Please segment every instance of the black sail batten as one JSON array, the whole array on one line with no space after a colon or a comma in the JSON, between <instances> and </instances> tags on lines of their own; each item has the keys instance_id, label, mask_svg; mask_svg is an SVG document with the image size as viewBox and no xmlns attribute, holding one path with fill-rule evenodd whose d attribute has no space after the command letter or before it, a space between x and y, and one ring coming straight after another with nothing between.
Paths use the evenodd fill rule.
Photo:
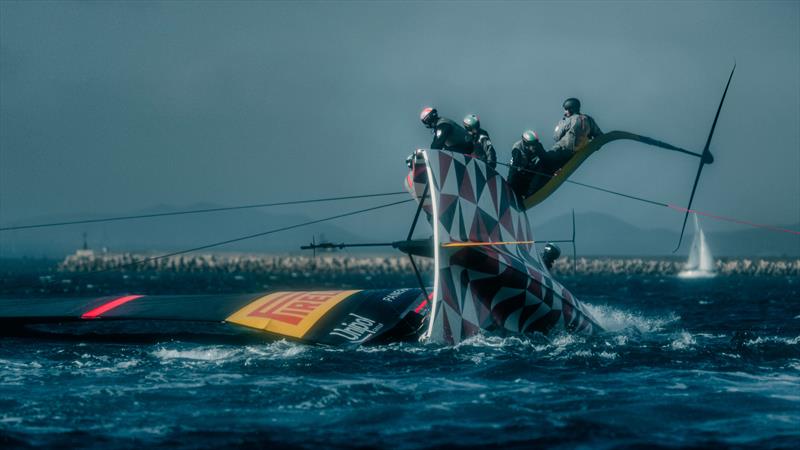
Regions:
<instances>
[{"instance_id":1,"label":"black sail batten","mask_svg":"<svg viewBox=\"0 0 800 450\"><path fill-rule=\"evenodd\" d=\"M688 204L686 208L683 222L678 242L676 247L673 251L673 253L677 252L681 245L685 230L686 225L698 184L704 165L713 163L713 156L709 150L711 141L721 112L722 107L728 91L736 67L735 63L732 69L721 99L713 122L702 153L701 161L699 165L693 185Z\"/></svg>"}]
</instances>

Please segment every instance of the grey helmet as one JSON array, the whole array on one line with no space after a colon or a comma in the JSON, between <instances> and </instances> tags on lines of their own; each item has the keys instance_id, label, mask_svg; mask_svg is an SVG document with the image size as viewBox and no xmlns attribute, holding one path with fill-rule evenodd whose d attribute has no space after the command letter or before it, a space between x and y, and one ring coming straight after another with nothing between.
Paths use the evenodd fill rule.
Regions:
<instances>
[{"instance_id":1,"label":"grey helmet","mask_svg":"<svg viewBox=\"0 0 800 450\"><path fill-rule=\"evenodd\" d=\"M533 130L527 130L522 133L522 140L523 144L528 145L532 145L537 142L539 141L539 139L537 133Z\"/></svg>"},{"instance_id":2,"label":"grey helmet","mask_svg":"<svg viewBox=\"0 0 800 450\"><path fill-rule=\"evenodd\" d=\"M472 113L464 117L462 122L466 131L473 135L476 132L480 129L480 120L477 114Z\"/></svg>"}]
</instances>

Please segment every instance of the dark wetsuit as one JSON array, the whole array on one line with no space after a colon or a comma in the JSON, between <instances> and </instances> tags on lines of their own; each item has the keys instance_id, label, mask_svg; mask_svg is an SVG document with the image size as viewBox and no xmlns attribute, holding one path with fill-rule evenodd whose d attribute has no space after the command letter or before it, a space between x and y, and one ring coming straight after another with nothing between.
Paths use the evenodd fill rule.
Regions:
<instances>
[{"instance_id":1,"label":"dark wetsuit","mask_svg":"<svg viewBox=\"0 0 800 450\"><path fill-rule=\"evenodd\" d=\"M582 114L574 114L568 117L563 117L556 126L554 136L555 143L551 150L545 152L543 148L536 152L537 160L532 170L541 174L534 174L528 188L527 195L531 195L547 183L553 175L565 165L572 157L576 149L585 143L602 134L600 128L590 116Z\"/></svg>"},{"instance_id":2,"label":"dark wetsuit","mask_svg":"<svg viewBox=\"0 0 800 450\"><path fill-rule=\"evenodd\" d=\"M434 132L434 138L430 148L442 150L440 149L450 150L462 153L471 153L473 149L471 140L465 129L452 120L441 117L433 128Z\"/></svg>"},{"instance_id":3,"label":"dark wetsuit","mask_svg":"<svg viewBox=\"0 0 800 450\"><path fill-rule=\"evenodd\" d=\"M482 127L472 139L472 154L486 162L488 166L495 168L497 159L495 150L488 134Z\"/></svg>"},{"instance_id":4,"label":"dark wetsuit","mask_svg":"<svg viewBox=\"0 0 800 450\"><path fill-rule=\"evenodd\" d=\"M526 147L521 139L512 146L512 156L507 181L514 191L523 199L528 195L528 189L535 174L533 173L536 163L536 154L533 148Z\"/></svg>"}]
</instances>

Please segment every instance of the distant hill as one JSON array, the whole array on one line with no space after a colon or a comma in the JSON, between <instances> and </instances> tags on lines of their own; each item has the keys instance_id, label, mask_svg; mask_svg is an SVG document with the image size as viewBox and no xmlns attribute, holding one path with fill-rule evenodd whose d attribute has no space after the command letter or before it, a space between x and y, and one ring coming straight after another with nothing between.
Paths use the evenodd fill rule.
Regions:
<instances>
[{"instance_id":1,"label":"distant hill","mask_svg":"<svg viewBox=\"0 0 800 450\"><path fill-rule=\"evenodd\" d=\"M177 216L109 223L92 224L0 233L0 257L45 256L60 257L73 252L82 245L82 232L87 232L89 246L96 250L106 247L113 252L155 252L179 250L300 223L319 217L300 214L279 214L256 209L226 213L217 213ZM584 213L576 215L578 254L586 256L670 256L678 237L678 229L643 229L609 215L598 213ZM209 250L213 252L237 252L260 253L297 251L314 236L319 240L321 234L335 242L357 242L384 241L403 238L412 218L395 211L369 217L370 226L346 227L333 222L322 223L235 243ZM738 231L706 232L714 256L800 256L800 236L752 228ZM571 219L568 214L540 224L533 222L536 239L569 239L571 232ZM39 223L108 217L116 214L76 214L72 215L46 216L29 219L24 223ZM164 204L129 214L146 214L191 209L220 207L213 204L196 204L178 208ZM686 255L692 239L693 228L690 220L679 255ZM427 227L425 222L417 233L417 237L423 236ZM569 244L562 245L565 254L572 253ZM786 228L800 230L800 223ZM353 253L362 253L370 250L354 250Z\"/></svg>"},{"instance_id":2,"label":"distant hill","mask_svg":"<svg viewBox=\"0 0 800 450\"><path fill-rule=\"evenodd\" d=\"M651 256L670 255L677 242L680 230L656 229L643 229L608 215L597 213L576 214L577 243L579 255L610 255ZM706 231L707 240L714 256L800 256L800 236L754 228L750 228L737 231L712 232ZM572 231L571 215L563 215L539 225L535 225L535 235L537 239L569 239ZM687 255L693 236L693 227L691 221L687 225L687 231L678 255ZM572 252L568 244L564 244L562 250L566 253ZM783 227L799 231L800 224Z\"/></svg>"}]
</instances>

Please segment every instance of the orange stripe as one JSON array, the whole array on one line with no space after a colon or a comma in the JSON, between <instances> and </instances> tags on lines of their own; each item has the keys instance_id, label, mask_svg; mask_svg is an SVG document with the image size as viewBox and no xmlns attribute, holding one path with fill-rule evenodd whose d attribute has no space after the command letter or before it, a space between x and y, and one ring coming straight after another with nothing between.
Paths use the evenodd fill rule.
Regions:
<instances>
[{"instance_id":1,"label":"orange stripe","mask_svg":"<svg viewBox=\"0 0 800 450\"><path fill-rule=\"evenodd\" d=\"M457 242L443 243L442 248L461 247L485 246L494 245L513 245L532 244L537 242L535 241L511 241L489 242L479 242L474 241L470 242Z\"/></svg>"},{"instance_id":2,"label":"orange stripe","mask_svg":"<svg viewBox=\"0 0 800 450\"><path fill-rule=\"evenodd\" d=\"M116 308L121 305L144 296L141 295L130 295L117 298L104 304L85 313L80 317L83 319L96 319L101 317L99 316L111 310Z\"/></svg>"}]
</instances>

